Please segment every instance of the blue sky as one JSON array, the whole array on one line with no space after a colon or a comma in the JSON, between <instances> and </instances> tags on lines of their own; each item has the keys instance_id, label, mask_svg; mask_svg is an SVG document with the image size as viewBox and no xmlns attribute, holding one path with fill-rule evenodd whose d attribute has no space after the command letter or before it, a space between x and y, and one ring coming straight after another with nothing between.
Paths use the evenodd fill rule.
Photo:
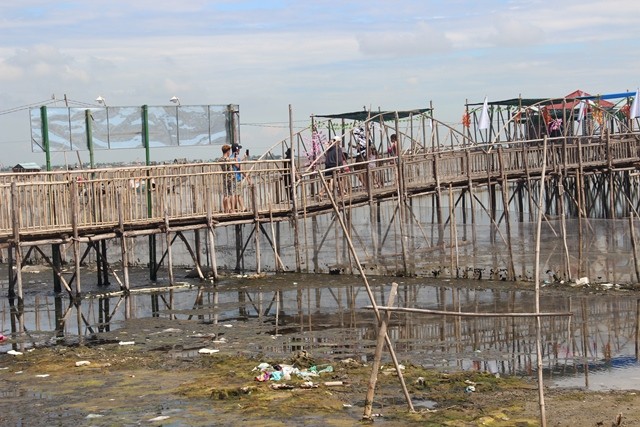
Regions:
<instances>
[{"instance_id":1,"label":"blue sky","mask_svg":"<svg viewBox=\"0 0 640 427\"><path fill-rule=\"evenodd\" d=\"M311 115L361 110L363 106L386 110L422 108L433 102L435 118L454 124L460 121L466 101L481 102L485 95L494 100L517 97L558 97L579 89L595 94L635 90L640 83L640 4L635 0L566 0L553 2L533 0L438 1L422 0L388 1L362 0L276 1L138 0L125 2L120 0L62 1L21 0L0 2L0 151L0 163L6 166L25 161L44 163L44 153L31 153L28 111L17 108L55 98L95 104L96 97L101 94L110 106L169 105L169 98L176 95L183 104L239 104L242 144L257 154L288 135L289 104L297 125L304 126ZM217 146L177 152L161 148L151 160L166 160L176 157L217 158ZM116 153L98 153L96 161L117 159L134 160L141 155L120 150ZM52 163L77 162L76 153L55 153ZM80 152L83 161L88 161L88 153Z\"/></svg>"}]
</instances>

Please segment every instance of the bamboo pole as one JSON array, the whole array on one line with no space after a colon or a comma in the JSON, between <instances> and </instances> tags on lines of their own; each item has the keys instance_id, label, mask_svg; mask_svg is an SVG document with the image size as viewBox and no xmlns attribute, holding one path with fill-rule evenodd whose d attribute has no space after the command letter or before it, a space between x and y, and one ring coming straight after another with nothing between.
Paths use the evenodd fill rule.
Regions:
<instances>
[{"instance_id":1,"label":"bamboo pole","mask_svg":"<svg viewBox=\"0 0 640 427\"><path fill-rule=\"evenodd\" d=\"M543 198L545 174L546 170L547 137L545 135L543 143L543 162L540 182L540 186L538 202L539 202L537 219L535 261L534 275L535 287L535 312L540 313L540 249L541 229L543 209L542 202ZM544 395L544 391L542 359L542 328L540 316L536 316L536 350L537 362L538 384L538 391L540 414L541 427L547 427Z\"/></svg>"},{"instance_id":2,"label":"bamboo pole","mask_svg":"<svg viewBox=\"0 0 640 427\"><path fill-rule=\"evenodd\" d=\"M635 356L637 360L640 355L640 299L636 299L636 314L635 337Z\"/></svg>"},{"instance_id":3,"label":"bamboo pole","mask_svg":"<svg viewBox=\"0 0 640 427\"><path fill-rule=\"evenodd\" d=\"M456 317L487 318L501 317L510 318L544 317L569 317L573 316L573 312L524 312L520 313L508 312L466 312L428 309L424 309L405 307L396 307L379 305L375 307L380 311L392 311L406 313L427 314ZM364 309L374 309L374 306L365 306Z\"/></svg>"},{"instance_id":4,"label":"bamboo pole","mask_svg":"<svg viewBox=\"0 0 640 427\"><path fill-rule=\"evenodd\" d=\"M505 221L507 238L507 248L509 257L508 272L508 276L510 280L515 280L515 269L511 234L510 215L509 210L508 189L507 191L508 182L505 170L504 159L504 151L502 147L498 147L499 162L501 177L501 181L502 197Z\"/></svg>"},{"instance_id":5,"label":"bamboo pole","mask_svg":"<svg viewBox=\"0 0 640 427\"><path fill-rule=\"evenodd\" d=\"M450 266L451 270L450 274L453 278L453 272L456 271L455 278L459 277L458 250L457 231L455 228L455 207L453 197L452 186L453 185L449 184L448 194L449 196L449 219L450 241Z\"/></svg>"},{"instance_id":6,"label":"bamboo pole","mask_svg":"<svg viewBox=\"0 0 640 427\"><path fill-rule=\"evenodd\" d=\"M23 300L22 268L22 254L20 246L20 220L19 216L20 212L17 183L14 181L11 182L11 209L13 240L13 246L15 253L15 282L10 279L10 285L13 284L17 287L17 296L20 302ZM9 297L14 297L14 287L10 286L9 293ZM13 278L13 272L10 270L10 277Z\"/></svg>"},{"instance_id":7,"label":"bamboo pole","mask_svg":"<svg viewBox=\"0 0 640 427\"><path fill-rule=\"evenodd\" d=\"M289 120L290 136L289 134L291 153L292 153L290 161L291 175L292 201L293 227L294 229L294 244L296 264L296 270L299 274L301 271L301 258L299 250L299 235L298 231L299 223L297 201L297 190L298 182L296 170L296 150L294 150L293 123L293 113L291 105L289 105Z\"/></svg>"},{"instance_id":8,"label":"bamboo pole","mask_svg":"<svg viewBox=\"0 0 640 427\"><path fill-rule=\"evenodd\" d=\"M206 211L207 231L207 235L208 243L210 248L209 253L210 260L209 260L211 267L212 271L212 275L214 282L218 280L218 275L216 257L215 244L214 225L214 221L212 217L212 204L211 195L207 191L205 197Z\"/></svg>"},{"instance_id":9,"label":"bamboo pole","mask_svg":"<svg viewBox=\"0 0 640 427\"><path fill-rule=\"evenodd\" d=\"M124 284L125 290L127 293L130 289L128 266L128 252L126 238L124 234L124 222L123 201L122 192L118 192L117 206L118 212L119 230L121 234L120 242L121 246L121 256L123 272Z\"/></svg>"},{"instance_id":10,"label":"bamboo pole","mask_svg":"<svg viewBox=\"0 0 640 427\"><path fill-rule=\"evenodd\" d=\"M567 241L567 235L566 220L564 202L564 186L562 182L562 177L561 175L559 185L558 194L560 209L561 227L563 240L563 244L565 259L565 266L566 276L567 280L572 281L571 265L569 251Z\"/></svg>"},{"instance_id":11,"label":"bamboo pole","mask_svg":"<svg viewBox=\"0 0 640 427\"><path fill-rule=\"evenodd\" d=\"M640 273L638 261L638 257L637 244L635 236L634 217L633 206L629 216L630 236L633 256L634 264L634 269L636 276L636 282L640 282Z\"/></svg>"},{"instance_id":12,"label":"bamboo pole","mask_svg":"<svg viewBox=\"0 0 640 427\"><path fill-rule=\"evenodd\" d=\"M250 189L251 193L253 209L254 213L255 241L256 267L256 271L259 275L261 273L261 269L260 234L260 228L257 192L254 184Z\"/></svg>"},{"instance_id":13,"label":"bamboo pole","mask_svg":"<svg viewBox=\"0 0 640 427\"><path fill-rule=\"evenodd\" d=\"M174 283L173 263L172 254L172 242L170 232L169 217L167 211L165 207L165 235L167 248L168 268L169 280L169 284L171 287Z\"/></svg>"},{"instance_id":14,"label":"bamboo pole","mask_svg":"<svg viewBox=\"0 0 640 427\"><path fill-rule=\"evenodd\" d=\"M273 216L273 212L270 206L269 213L269 220L272 238L272 248L274 252L274 256L276 267L276 272L283 272L285 269L281 259L279 255L278 246L276 239L276 233L274 225Z\"/></svg>"}]
</instances>

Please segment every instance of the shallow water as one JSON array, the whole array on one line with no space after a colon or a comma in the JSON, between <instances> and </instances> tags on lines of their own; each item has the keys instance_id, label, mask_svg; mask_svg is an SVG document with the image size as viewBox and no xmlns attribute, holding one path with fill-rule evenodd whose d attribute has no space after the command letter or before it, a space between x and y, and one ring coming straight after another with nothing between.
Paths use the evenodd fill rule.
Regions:
<instances>
[{"instance_id":1,"label":"shallow water","mask_svg":"<svg viewBox=\"0 0 640 427\"><path fill-rule=\"evenodd\" d=\"M288 273L259 278L228 276L214 285L183 278L173 290L148 291L148 287L162 285L145 280L146 270L131 270L131 282L137 284L129 297L119 295L114 285L105 290L85 283L86 298L76 307L67 297L53 294L49 271L34 269L24 274L25 286L24 316L12 315L10 301L5 298L0 301L2 333L12 338L0 346L0 352L46 345L66 345L89 340L126 339L119 331L140 328L170 328L171 322L204 326L209 332L225 339L225 348L249 355L263 354L265 358L285 359L298 350L307 350L317 358L372 360L376 339L374 315L366 288L359 277L344 275L303 275ZM626 291L612 291L590 294L547 289L541 299L541 312L572 312L572 317L542 317L544 380L551 386L579 387L592 390L637 389L640 367L636 354L638 313L638 297ZM399 360L439 369L485 370L497 374L536 377L535 318L445 316L434 314L394 313L388 329ZM418 278L394 278L399 285L397 305L401 307L480 313L534 312L534 293L507 282ZM387 277L368 277L377 305L386 301L392 279ZM177 349L175 357L195 357L197 349ZM176 277L186 276L186 271L176 271ZM26 332L20 335L21 322Z\"/></svg>"}]
</instances>

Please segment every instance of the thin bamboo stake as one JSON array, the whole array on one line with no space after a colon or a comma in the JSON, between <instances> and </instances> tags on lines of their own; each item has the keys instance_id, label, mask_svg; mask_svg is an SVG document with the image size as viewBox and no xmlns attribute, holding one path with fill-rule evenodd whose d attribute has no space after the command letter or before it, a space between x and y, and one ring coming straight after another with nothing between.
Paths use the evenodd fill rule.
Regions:
<instances>
[{"instance_id":1,"label":"thin bamboo stake","mask_svg":"<svg viewBox=\"0 0 640 427\"><path fill-rule=\"evenodd\" d=\"M542 205L546 167L547 137L545 136L543 144L543 163L540 181L540 188L538 202L538 210L536 236L535 265L534 271L535 289L535 309L536 313L540 313L540 243L541 235L542 213L543 206ZM536 347L538 379L538 389L540 413L540 421L542 427L546 427L547 423L546 418L542 363L542 343L541 330L542 328L540 316L536 316Z\"/></svg>"},{"instance_id":2,"label":"thin bamboo stake","mask_svg":"<svg viewBox=\"0 0 640 427\"><path fill-rule=\"evenodd\" d=\"M294 150L293 123L293 113L291 105L289 105L289 123L290 133L289 137L290 141L291 157L289 160L291 162L290 167L290 171L291 175L290 180L292 199L293 226L294 230L294 242L296 262L296 270L299 274L301 271L301 259L299 249L300 245L299 244L298 230L299 224L297 200L297 190L298 182L296 170L296 151Z\"/></svg>"},{"instance_id":3,"label":"thin bamboo stake","mask_svg":"<svg viewBox=\"0 0 640 427\"><path fill-rule=\"evenodd\" d=\"M210 249L209 251L210 263L212 271L212 275L214 282L218 280L218 276L216 256L215 246L214 223L212 216L211 195L206 191L205 200L206 205L207 235L208 241Z\"/></svg>"},{"instance_id":4,"label":"thin bamboo stake","mask_svg":"<svg viewBox=\"0 0 640 427\"><path fill-rule=\"evenodd\" d=\"M503 206L506 230L507 238L507 247L509 256L508 275L510 280L515 280L515 270L512 241L511 236L511 229L509 209L508 190L508 182L505 170L504 161L504 152L501 146L498 149L499 162L501 177L501 185Z\"/></svg>"},{"instance_id":5,"label":"thin bamboo stake","mask_svg":"<svg viewBox=\"0 0 640 427\"><path fill-rule=\"evenodd\" d=\"M78 189L77 180L73 179L71 182L71 218L73 237L74 266L75 270L75 297L79 297L81 295L80 254L80 243L78 239L79 235L78 226L78 213L79 209L78 204Z\"/></svg>"},{"instance_id":6,"label":"thin bamboo stake","mask_svg":"<svg viewBox=\"0 0 640 427\"><path fill-rule=\"evenodd\" d=\"M444 310L423 309L404 307L395 307L378 305L376 308L380 311L393 311L409 313L429 314L436 315L459 317L472 317L487 318L498 317L515 318L538 317L549 317L562 316L569 317L573 316L573 312L547 312L543 313L537 312L530 313L530 312L517 313L511 312L483 312L485 313L473 312L450 311ZM364 309L374 309L374 306L365 306Z\"/></svg>"},{"instance_id":7,"label":"thin bamboo stake","mask_svg":"<svg viewBox=\"0 0 640 427\"><path fill-rule=\"evenodd\" d=\"M630 235L633 254L634 264L634 268L636 276L636 281L640 283L640 274L638 261L638 257L637 244L635 236L634 217L634 213L630 211L629 219Z\"/></svg>"},{"instance_id":8,"label":"thin bamboo stake","mask_svg":"<svg viewBox=\"0 0 640 427\"><path fill-rule=\"evenodd\" d=\"M561 228L563 240L563 244L565 255L565 264L566 276L567 280L572 281L571 265L568 247L567 240L567 236L566 221L564 203L563 196L564 198L564 186L562 182L562 176L561 176L558 190L559 194L558 195L560 208L561 224Z\"/></svg>"},{"instance_id":9,"label":"thin bamboo stake","mask_svg":"<svg viewBox=\"0 0 640 427\"><path fill-rule=\"evenodd\" d=\"M449 183L449 218L450 240L450 276L453 277L453 271L456 270L456 276L454 277L459 277L458 250L457 232L455 229L455 207L453 199L452 185ZM454 262L454 257L455 259L455 265Z\"/></svg>"},{"instance_id":10,"label":"thin bamboo stake","mask_svg":"<svg viewBox=\"0 0 640 427\"><path fill-rule=\"evenodd\" d=\"M13 234L13 247L15 251L16 280L13 282L13 273L10 269L10 283L9 296L13 298L15 284L17 287L17 296L20 302L23 300L22 271L22 252L20 246L20 221L19 217L20 211L18 199L18 191L16 181L11 181L11 211Z\"/></svg>"},{"instance_id":11,"label":"thin bamboo stake","mask_svg":"<svg viewBox=\"0 0 640 427\"><path fill-rule=\"evenodd\" d=\"M122 192L119 191L117 200L118 204L117 209L118 209L118 213L119 229L122 234L120 239L121 247L121 254L123 273L125 291L128 292L130 288L129 280L128 263L128 252L126 240L126 236L124 234L124 222L123 201Z\"/></svg>"},{"instance_id":12,"label":"thin bamboo stake","mask_svg":"<svg viewBox=\"0 0 640 427\"><path fill-rule=\"evenodd\" d=\"M636 314L635 347L635 355L636 359L639 357L640 353L640 299L636 299Z\"/></svg>"},{"instance_id":13,"label":"thin bamboo stake","mask_svg":"<svg viewBox=\"0 0 640 427\"><path fill-rule=\"evenodd\" d=\"M276 241L276 233L273 218L273 213L270 205L269 214L269 220L272 238L272 248L274 252L274 256L276 267L276 272L283 272L285 269L284 265L279 255L278 248Z\"/></svg>"},{"instance_id":14,"label":"thin bamboo stake","mask_svg":"<svg viewBox=\"0 0 640 427\"><path fill-rule=\"evenodd\" d=\"M260 228L257 192L254 184L250 188L252 200L253 209L254 213L255 241L256 270L257 274L261 273L260 238Z\"/></svg>"},{"instance_id":15,"label":"thin bamboo stake","mask_svg":"<svg viewBox=\"0 0 640 427\"><path fill-rule=\"evenodd\" d=\"M165 208L165 229L166 227L165 233L167 249L169 284L171 287L174 283L173 263L172 254L172 242L170 233L169 218L168 213Z\"/></svg>"}]
</instances>

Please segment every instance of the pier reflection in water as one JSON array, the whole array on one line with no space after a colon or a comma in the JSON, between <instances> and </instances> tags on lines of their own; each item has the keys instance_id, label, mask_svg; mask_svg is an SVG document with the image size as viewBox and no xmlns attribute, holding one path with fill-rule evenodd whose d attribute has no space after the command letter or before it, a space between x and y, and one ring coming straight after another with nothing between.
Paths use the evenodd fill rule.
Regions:
<instances>
[{"instance_id":1,"label":"pier reflection in water","mask_svg":"<svg viewBox=\"0 0 640 427\"><path fill-rule=\"evenodd\" d=\"M210 333L227 338L220 350L238 351L277 360L289 357L293 352L303 349L320 358L371 360L375 346L376 332L373 312L364 308L370 304L361 280L354 276L281 274L257 279L235 277L225 279L215 285L184 284L171 289L136 287L129 296L92 289L92 294L76 303L50 292L51 286L34 275L22 308L5 298L0 303L2 332L13 339L0 346L0 351L23 350L42 345L65 345L112 339L135 320L146 319L147 325L155 319L206 325ZM541 297L541 312L571 311L574 317L542 317L544 379L551 385L575 386L593 389L621 389L638 388L630 379L640 377L640 366L637 359L638 337L638 299L626 293L612 291L606 294L566 294L555 291ZM486 370L496 374L531 376L536 378L535 319L510 317L474 318L394 312L388 331L400 360L440 369ZM502 281L497 289L476 288L478 281L453 281L418 278L395 278L399 285L398 305L404 307L469 312L534 312L534 292L514 289ZM378 303L384 304L391 278L374 277L369 279ZM144 270L132 276L144 277Z\"/></svg>"}]
</instances>

